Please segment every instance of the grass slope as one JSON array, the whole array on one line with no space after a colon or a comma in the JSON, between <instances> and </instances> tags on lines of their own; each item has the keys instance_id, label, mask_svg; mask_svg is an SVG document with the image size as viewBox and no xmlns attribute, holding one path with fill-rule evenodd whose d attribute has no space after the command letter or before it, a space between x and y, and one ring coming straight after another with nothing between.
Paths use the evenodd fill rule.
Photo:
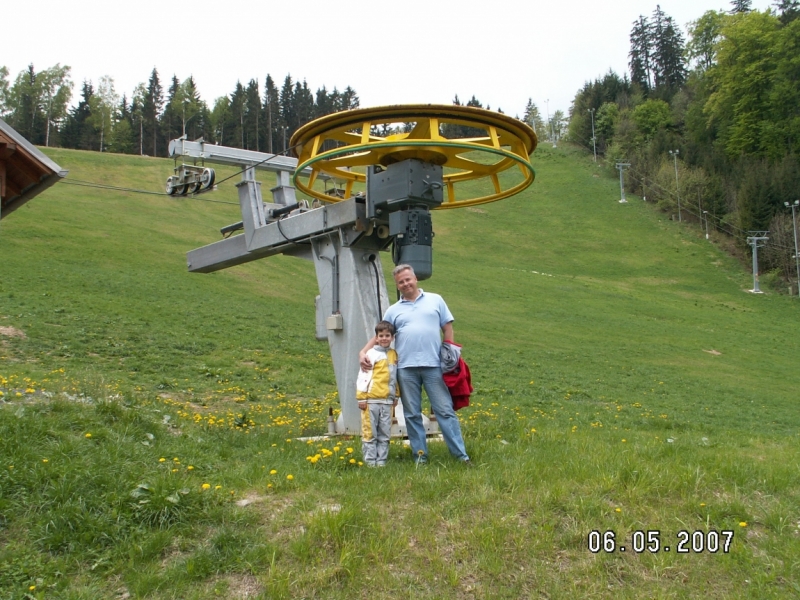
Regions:
<instances>
[{"instance_id":1,"label":"grass slope","mask_svg":"<svg viewBox=\"0 0 800 600\"><path fill-rule=\"evenodd\" d=\"M782 598L799 593L800 503L797 396L798 306L792 297L748 294L751 276L692 229L669 221L638 199L619 205L617 183L579 153L541 147L534 156L538 179L528 191L500 203L435 214L435 275L422 286L443 294L456 317L456 333L473 373L473 406L460 412L469 451L480 467L466 472L434 444L431 466L417 471L404 447L395 444L386 470L359 468L359 439L298 442L296 436L323 433L328 406L337 403L327 346L313 341L315 280L311 263L277 256L210 275L187 274L184 252L219 239L219 227L240 220L235 189L230 184L199 199L176 199L59 184L0 224L0 597L18 598L394 597L403 594L412 598L639 597ZM48 149L73 180L160 191L173 164L164 160ZM709 543L720 530L735 532L729 551L676 553L681 530ZM617 551L592 553L588 550L590 531L615 532ZM636 532L660 532L661 550L635 552Z\"/></svg>"}]
</instances>

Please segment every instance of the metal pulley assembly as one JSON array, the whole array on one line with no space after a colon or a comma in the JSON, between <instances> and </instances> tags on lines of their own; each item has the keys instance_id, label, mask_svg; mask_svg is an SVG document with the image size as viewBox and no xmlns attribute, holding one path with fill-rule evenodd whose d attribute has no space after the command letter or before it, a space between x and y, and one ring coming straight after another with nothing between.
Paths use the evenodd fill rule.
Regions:
<instances>
[{"instance_id":1,"label":"metal pulley assembly","mask_svg":"<svg viewBox=\"0 0 800 600\"><path fill-rule=\"evenodd\" d=\"M182 164L174 169L174 175L170 176L167 180L165 188L167 194L172 195L186 195L190 193L197 193L208 190L213 188L215 180L215 173L214 169L193 165Z\"/></svg>"},{"instance_id":2,"label":"metal pulley assembly","mask_svg":"<svg viewBox=\"0 0 800 600\"><path fill-rule=\"evenodd\" d=\"M432 210L464 207L496 201L516 194L531 184L535 175L529 159L537 144L536 135L525 123L502 114L473 107L442 105L408 105L360 109L331 114L306 124L294 133L291 143L298 157L298 167L292 180L298 189L324 202L338 203L365 189L367 215L382 240L392 236L394 247L392 256L395 264L410 264L421 281L432 275ZM333 195L319 182L327 177L345 182L345 194Z\"/></svg>"},{"instance_id":3,"label":"metal pulley assembly","mask_svg":"<svg viewBox=\"0 0 800 600\"><path fill-rule=\"evenodd\" d=\"M442 180L443 189L438 191L439 204L434 209L458 208L496 201L517 194L533 182L535 174L529 158L537 145L536 133L526 124L510 116L474 107L453 105L418 104L366 108L334 113L312 121L301 127L293 134L290 143L298 158L298 167L293 177L294 185L303 192L326 202L339 202L352 196L366 181L366 167L376 165L384 167L410 159L443 167ZM329 194L320 183L326 176L345 182L345 194Z\"/></svg>"}]
</instances>

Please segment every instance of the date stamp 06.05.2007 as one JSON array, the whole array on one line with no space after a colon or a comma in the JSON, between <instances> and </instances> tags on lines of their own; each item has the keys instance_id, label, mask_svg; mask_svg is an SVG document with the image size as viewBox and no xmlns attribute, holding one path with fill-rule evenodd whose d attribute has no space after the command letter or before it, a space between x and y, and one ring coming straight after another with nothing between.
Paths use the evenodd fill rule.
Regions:
<instances>
[{"instance_id":1,"label":"date stamp 06.05.2007","mask_svg":"<svg viewBox=\"0 0 800 600\"><path fill-rule=\"evenodd\" d=\"M588 550L593 553L610 553L623 552L644 553L674 552L679 554L698 553L729 553L734 536L734 530L711 530L704 531L692 531L682 530L671 536L665 536L658 530L634 530L627 538L618 537L613 530L602 531L592 530L588 535Z\"/></svg>"}]
</instances>

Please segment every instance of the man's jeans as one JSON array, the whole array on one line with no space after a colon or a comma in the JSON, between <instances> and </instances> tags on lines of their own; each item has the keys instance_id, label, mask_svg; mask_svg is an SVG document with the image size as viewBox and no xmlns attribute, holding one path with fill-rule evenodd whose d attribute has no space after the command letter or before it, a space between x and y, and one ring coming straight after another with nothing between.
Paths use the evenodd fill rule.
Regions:
<instances>
[{"instance_id":1,"label":"man's jeans","mask_svg":"<svg viewBox=\"0 0 800 600\"><path fill-rule=\"evenodd\" d=\"M416 459L420 456L419 450L427 460L427 450L426 435L422 421L421 402L421 390L424 386L444 439L451 454L461 460L468 460L458 418L455 413L449 391L443 380L441 367L407 367L397 369L397 374L410 445Z\"/></svg>"}]
</instances>

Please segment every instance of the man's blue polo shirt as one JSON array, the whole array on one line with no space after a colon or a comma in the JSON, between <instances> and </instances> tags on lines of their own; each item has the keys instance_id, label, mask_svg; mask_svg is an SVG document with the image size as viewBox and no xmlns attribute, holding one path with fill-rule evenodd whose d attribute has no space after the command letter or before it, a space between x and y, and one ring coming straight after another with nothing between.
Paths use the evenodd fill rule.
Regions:
<instances>
[{"instance_id":1,"label":"man's blue polo shirt","mask_svg":"<svg viewBox=\"0 0 800 600\"><path fill-rule=\"evenodd\" d=\"M420 295L413 301L401 299L386 311L384 318L395 326L396 332L395 346L398 356L398 367L431 367L440 366L441 328L454 319L442 297L434 293L426 293L419 288Z\"/></svg>"}]
</instances>

